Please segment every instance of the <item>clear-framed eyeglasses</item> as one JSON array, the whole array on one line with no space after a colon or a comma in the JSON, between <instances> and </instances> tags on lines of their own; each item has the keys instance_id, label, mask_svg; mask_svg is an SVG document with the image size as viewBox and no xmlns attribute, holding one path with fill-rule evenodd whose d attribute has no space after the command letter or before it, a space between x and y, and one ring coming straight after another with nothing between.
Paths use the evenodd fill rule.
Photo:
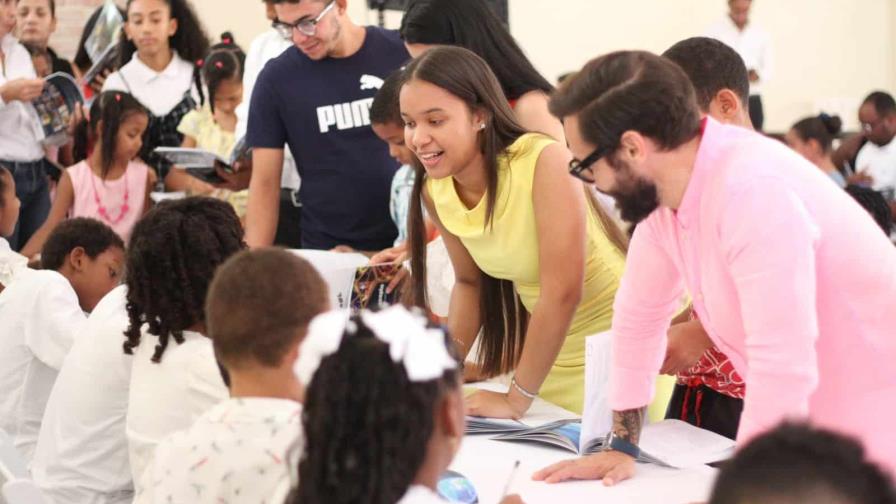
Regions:
<instances>
[{"instance_id":1,"label":"clear-framed eyeglasses","mask_svg":"<svg viewBox=\"0 0 896 504\"><path fill-rule=\"evenodd\" d=\"M319 15L312 19L301 19L293 23L287 23L282 21L276 20L272 23L272 27L277 30L280 35L287 40L292 39L293 32L297 31L303 35L310 37L314 36L316 33L317 26L325 15L335 7L335 0L331 0L329 4L323 9Z\"/></svg>"}]
</instances>

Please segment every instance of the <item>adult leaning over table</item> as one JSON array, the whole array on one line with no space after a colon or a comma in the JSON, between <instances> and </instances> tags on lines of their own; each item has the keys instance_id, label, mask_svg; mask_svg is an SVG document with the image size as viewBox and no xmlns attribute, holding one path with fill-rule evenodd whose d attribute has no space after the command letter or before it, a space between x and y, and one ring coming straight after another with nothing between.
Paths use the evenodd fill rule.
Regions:
<instances>
[{"instance_id":1,"label":"adult leaning over table","mask_svg":"<svg viewBox=\"0 0 896 504\"><path fill-rule=\"evenodd\" d=\"M467 379L476 379L513 371L514 376L507 394L479 390L467 400L470 415L513 419L523 416L537 395L576 413L583 411L585 336L606 330L611 322L613 301L624 262L622 234L598 208L591 207L581 185L564 175L570 156L566 147L544 134L526 133L517 122L496 78L482 58L463 48L437 46L416 59L406 68L399 98L406 143L415 154L415 180L409 215L414 304L425 305L426 277L422 204L442 235L457 278L449 306L448 325L464 356L469 352L481 328L482 332L477 365L468 366Z\"/></svg>"},{"instance_id":2,"label":"adult leaning over table","mask_svg":"<svg viewBox=\"0 0 896 504\"><path fill-rule=\"evenodd\" d=\"M857 437L872 458L892 472L896 467L896 436L891 427L896 393L896 341L892 338L896 320L896 251L866 212L813 165L778 142L742 128L722 125L710 118L701 121L693 87L684 72L672 62L646 52L616 52L591 61L559 90L550 103L552 112L562 118L574 161L570 172L615 197L625 219L639 222L629 248L626 269L614 304L610 405L613 410L613 430L608 451L545 468L533 477L551 482L569 479L603 479L606 485L634 476L645 404L649 403L653 379L663 360L667 328L685 288L693 296L693 307L714 343L729 357L747 385L737 442L742 443L788 419L801 418L819 426Z\"/></svg>"}]
</instances>

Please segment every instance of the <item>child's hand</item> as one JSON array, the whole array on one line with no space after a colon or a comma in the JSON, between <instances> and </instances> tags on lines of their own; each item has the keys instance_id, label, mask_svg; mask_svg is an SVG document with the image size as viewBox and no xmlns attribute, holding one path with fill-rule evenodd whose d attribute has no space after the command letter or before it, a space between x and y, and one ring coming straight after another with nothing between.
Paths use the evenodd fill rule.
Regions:
<instances>
[{"instance_id":1,"label":"child's hand","mask_svg":"<svg viewBox=\"0 0 896 504\"><path fill-rule=\"evenodd\" d=\"M28 102L38 97L42 92L45 84L44 80L39 78L35 79L30 79L18 78L10 81L0 87L0 95L4 102L19 101Z\"/></svg>"},{"instance_id":2,"label":"child's hand","mask_svg":"<svg viewBox=\"0 0 896 504\"><path fill-rule=\"evenodd\" d=\"M108 76L112 73L112 69L105 69L95 76L94 79L87 85L97 94L101 92L105 81Z\"/></svg>"},{"instance_id":3,"label":"child's hand","mask_svg":"<svg viewBox=\"0 0 896 504\"><path fill-rule=\"evenodd\" d=\"M226 189L233 191L240 191L246 189L248 189L251 178L252 170L250 165L248 169L236 169L232 172L224 169L221 165L216 163L215 169L218 176L222 178L226 182L215 184L215 188Z\"/></svg>"}]
</instances>

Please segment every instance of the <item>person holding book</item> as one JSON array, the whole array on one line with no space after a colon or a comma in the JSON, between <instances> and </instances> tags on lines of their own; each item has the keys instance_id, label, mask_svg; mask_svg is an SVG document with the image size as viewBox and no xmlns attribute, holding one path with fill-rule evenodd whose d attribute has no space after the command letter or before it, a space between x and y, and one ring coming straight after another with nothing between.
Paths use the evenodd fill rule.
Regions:
<instances>
[{"instance_id":1,"label":"person holding book","mask_svg":"<svg viewBox=\"0 0 896 504\"><path fill-rule=\"evenodd\" d=\"M425 318L398 305L377 313L365 311L351 318L343 311L328 312L314 319L300 348L296 369L300 382L307 386L302 419L305 441L298 472L298 486L287 500L286 504L435 504L448 502L436 493L437 483L457 452L466 430L460 366L450 338L443 329L428 325ZM517 495L503 499L502 504L522 503Z\"/></svg>"},{"instance_id":2,"label":"person holding book","mask_svg":"<svg viewBox=\"0 0 896 504\"><path fill-rule=\"evenodd\" d=\"M168 191L184 191L196 180L181 170L170 170L170 164L152 151L158 146L179 147L184 139L177 129L183 117L195 108L200 101L198 70L194 64L208 53L208 40L188 0L127 0L124 30L118 48L121 68L106 78L102 90L129 92L151 112L148 136L140 155L154 170Z\"/></svg>"},{"instance_id":3,"label":"person holding book","mask_svg":"<svg viewBox=\"0 0 896 504\"><path fill-rule=\"evenodd\" d=\"M214 504L232 499L238 494L240 502L263 502L282 503L289 490L303 444L301 424L303 387L293 369L311 319L328 309L327 285L309 262L285 250L269 248L242 252L229 259L218 270L209 288L205 311L207 328L217 356L229 377L230 397L202 414L189 428L167 437L157 446L151 463L143 475L142 492L136 496L134 503L194 502ZM190 470L201 460L202 470Z\"/></svg>"},{"instance_id":4,"label":"person holding book","mask_svg":"<svg viewBox=\"0 0 896 504\"><path fill-rule=\"evenodd\" d=\"M892 432L892 398L896 391L896 345L892 337L896 314L890 307L896 292L896 249L866 212L813 165L779 142L748 130L701 117L692 84L680 67L667 59L642 51L620 51L592 60L553 96L550 109L563 121L575 160L569 172L615 197L624 217L638 223L630 246L627 267L615 303L609 404L613 411L613 436L607 452L557 464L535 475L552 483L568 479L602 479L608 485L634 476L644 410L652 395L651 379L661 366L669 324L686 289L693 299L693 307L713 343L723 350L745 382L746 390L737 440L742 445L786 419L801 419L860 438L870 457L891 472L896 471L896 437Z\"/></svg>"},{"instance_id":5,"label":"person holding book","mask_svg":"<svg viewBox=\"0 0 896 504\"><path fill-rule=\"evenodd\" d=\"M102 60L98 57L103 54L95 54L91 57L91 52L104 50L100 47L93 47L88 50L88 41L94 33L97 24L107 13L107 9L116 9L122 20L125 16L125 11L114 3L107 0L104 4L97 7L91 14L87 20L82 31L72 63L80 76L87 77L92 69L96 73L90 81L84 83L83 92L88 99L101 92L106 77L119 67L117 60L111 53L108 59ZM94 69L94 65L100 64L105 61L104 67ZM110 44L115 44L116 40L112 40ZM94 61L92 57L97 57L98 61Z\"/></svg>"},{"instance_id":6,"label":"person holding book","mask_svg":"<svg viewBox=\"0 0 896 504\"><path fill-rule=\"evenodd\" d=\"M16 195L21 203L20 215L15 229L8 239L11 249L19 251L46 219L50 209L50 199L43 147L41 143L42 133L38 125L34 123L31 102L42 93L45 81L37 76L29 53L10 32L10 27L5 23L0 23L0 99L0 131L5 132L0 137L0 163L12 173L15 180ZM15 17L15 0L1 0L0 5L0 18Z\"/></svg>"},{"instance_id":7,"label":"person holding book","mask_svg":"<svg viewBox=\"0 0 896 504\"><path fill-rule=\"evenodd\" d=\"M150 463L155 446L170 434L188 428L207 410L227 398L228 391L207 332L204 304L208 287L217 268L232 255L244 249L243 229L231 206L219 200L205 197L192 197L158 205L138 223L131 241L127 265L127 312L129 323L124 333L123 352L133 355L126 422L129 458L136 494L141 492L140 478Z\"/></svg>"},{"instance_id":8,"label":"person holding book","mask_svg":"<svg viewBox=\"0 0 896 504\"><path fill-rule=\"evenodd\" d=\"M56 9L56 0L16 0L16 12L18 39L24 44L28 44L46 50L50 60L49 73L63 72L75 78L76 75L73 66L68 60L59 57L55 51L49 47L49 39L55 31L57 26Z\"/></svg>"},{"instance_id":9,"label":"person holding book","mask_svg":"<svg viewBox=\"0 0 896 504\"><path fill-rule=\"evenodd\" d=\"M61 224L47 240L42 253L42 270L23 270L11 285L0 293L0 325L3 329L3 336L0 340L0 428L9 434L19 452L30 462L37 440L46 403L57 374L74 340L74 335L85 319L85 312L90 312L102 298L120 282L124 259L124 243L108 226L92 219L76 218Z\"/></svg>"},{"instance_id":10,"label":"person holding book","mask_svg":"<svg viewBox=\"0 0 896 504\"><path fill-rule=\"evenodd\" d=\"M181 147L190 148L199 148L212 153L223 159L230 159L236 141L235 134L237 120L236 109L243 99L243 70L245 62L245 55L240 47L235 44L232 34L225 32L221 37L221 42L211 47L210 51L200 62L200 73L203 85L208 95L202 97L204 102L200 108L192 110L185 115L178 126L178 132L184 135ZM233 191L217 187L201 181L193 181L187 191L193 194L205 194L225 200L232 204L240 217L245 217L248 194L246 190ZM217 174L224 179L239 176L220 169ZM239 162L232 169L244 170L247 176L249 167L245 167Z\"/></svg>"},{"instance_id":11,"label":"person holding book","mask_svg":"<svg viewBox=\"0 0 896 504\"><path fill-rule=\"evenodd\" d=\"M79 151L84 151L87 143L93 143L93 150L86 159L66 169L61 177L49 217L22 249L22 254L30 258L37 254L50 233L68 216L95 218L112 227L124 240L128 240L137 221L150 207L149 195L155 183L155 175L146 164L137 158L149 120L148 111L132 96L126 92L111 91L103 93L94 101L90 111L90 121L81 125L78 136Z\"/></svg>"},{"instance_id":12,"label":"person holding book","mask_svg":"<svg viewBox=\"0 0 896 504\"><path fill-rule=\"evenodd\" d=\"M584 395L585 337L609 329L613 300L624 265L625 238L610 220L590 204L585 190L573 181L558 177L565 174L570 155L565 146L545 135L525 132L519 125L494 74L478 55L459 47L437 47L429 50L406 67L400 101L406 143L415 154L415 178L410 213L410 232L413 303L426 306L426 283L424 207L444 240L456 275L447 322L463 356L467 355L481 330L477 365L469 367L467 379L479 379L513 371L514 376L507 394L479 390L467 400L471 415L514 419L523 416L537 395L574 412L582 412Z\"/></svg>"}]
</instances>

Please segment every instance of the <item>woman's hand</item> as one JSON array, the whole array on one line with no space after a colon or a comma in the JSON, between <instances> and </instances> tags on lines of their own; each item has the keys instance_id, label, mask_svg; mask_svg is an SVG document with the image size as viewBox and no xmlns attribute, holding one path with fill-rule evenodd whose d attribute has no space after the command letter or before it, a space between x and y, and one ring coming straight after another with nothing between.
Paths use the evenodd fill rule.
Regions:
<instances>
[{"instance_id":1,"label":"woman's hand","mask_svg":"<svg viewBox=\"0 0 896 504\"><path fill-rule=\"evenodd\" d=\"M20 78L9 81L0 87L0 95L5 103L16 101L29 102L40 96L43 90L45 83L44 79L38 78L30 79Z\"/></svg>"},{"instance_id":2,"label":"woman's hand","mask_svg":"<svg viewBox=\"0 0 896 504\"><path fill-rule=\"evenodd\" d=\"M373 255L370 260L371 265L395 263L402 263L408 258L406 242L400 245L383 250ZM387 294L391 294L395 289L399 287L402 283L409 275L409 271L402 266L389 283L386 290Z\"/></svg>"},{"instance_id":3,"label":"woman's hand","mask_svg":"<svg viewBox=\"0 0 896 504\"><path fill-rule=\"evenodd\" d=\"M472 416L476 416L490 418L519 419L523 417L528 410L532 400L511 392L505 393L501 393L483 390L479 390L466 398L467 413Z\"/></svg>"}]
</instances>

